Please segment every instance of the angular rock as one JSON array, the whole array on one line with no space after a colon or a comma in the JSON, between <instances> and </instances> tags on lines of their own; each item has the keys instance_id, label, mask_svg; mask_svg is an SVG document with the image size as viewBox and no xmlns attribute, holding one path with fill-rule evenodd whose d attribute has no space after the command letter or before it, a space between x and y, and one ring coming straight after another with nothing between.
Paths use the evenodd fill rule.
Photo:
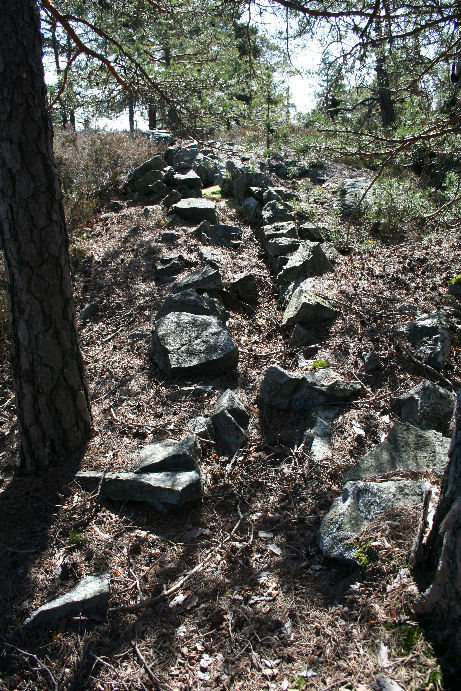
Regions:
<instances>
[{"instance_id":1,"label":"angular rock","mask_svg":"<svg viewBox=\"0 0 461 691\"><path fill-rule=\"evenodd\" d=\"M166 471L172 472L199 471L201 459L201 450L197 439L194 435L190 435L179 441L172 439L168 439L150 444L142 449L140 453L141 461L134 471L135 474L144 473L156 473Z\"/></svg>"},{"instance_id":2,"label":"angular rock","mask_svg":"<svg viewBox=\"0 0 461 691\"><path fill-rule=\"evenodd\" d=\"M202 229L201 234L202 240L210 244L225 247L233 247L240 246L243 233L242 229L236 226L220 224L208 225L208 227Z\"/></svg>"},{"instance_id":3,"label":"angular rock","mask_svg":"<svg viewBox=\"0 0 461 691\"><path fill-rule=\"evenodd\" d=\"M423 363L440 370L448 359L450 351L450 336L445 313L441 310L426 314L421 314L413 321L407 323L397 328L397 332L405 337L417 352Z\"/></svg>"},{"instance_id":4,"label":"angular rock","mask_svg":"<svg viewBox=\"0 0 461 691\"><path fill-rule=\"evenodd\" d=\"M361 384L344 380L330 368L320 369L314 372L302 373L294 373L284 370L276 364L269 367L262 381L259 394L263 404L269 407L281 410L308 411L319 406L327 404L337 404L349 401L361 391Z\"/></svg>"},{"instance_id":5,"label":"angular rock","mask_svg":"<svg viewBox=\"0 0 461 691\"><path fill-rule=\"evenodd\" d=\"M117 212L122 211L124 207L123 202L121 202L117 200L113 200L110 204L110 211Z\"/></svg>"},{"instance_id":6,"label":"angular rock","mask_svg":"<svg viewBox=\"0 0 461 691\"><path fill-rule=\"evenodd\" d=\"M141 178L129 184L129 189L136 192L140 195L147 195L151 190L151 188L154 184L163 180L164 176L163 172L159 170L152 170L147 173Z\"/></svg>"},{"instance_id":7,"label":"angular rock","mask_svg":"<svg viewBox=\"0 0 461 691\"><path fill-rule=\"evenodd\" d=\"M217 215L215 202L211 200L203 198L185 198L171 206L171 212L177 215L181 218L187 221L198 221L207 220L213 224L217 224Z\"/></svg>"},{"instance_id":8,"label":"angular rock","mask_svg":"<svg viewBox=\"0 0 461 691\"><path fill-rule=\"evenodd\" d=\"M265 248L267 253L271 258L275 257L284 256L288 256L300 248L300 240L296 238L291 238L279 237L270 240L265 244Z\"/></svg>"},{"instance_id":9,"label":"angular rock","mask_svg":"<svg viewBox=\"0 0 461 691\"><path fill-rule=\"evenodd\" d=\"M195 159L193 163L193 169L200 177L204 187L213 186L215 175L220 171L220 164L205 154L203 150L202 150Z\"/></svg>"},{"instance_id":10,"label":"angular rock","mask_svg":"<svg viewBox=\"0 0 461 691\"><path fill-rule=\"evenodd\" d=\"M302 283L293 293L285 309L282 320L282 325L284 327L299 323L303 324L313 324L324 321L332 320L337 316L338 312L330 303L323 299L306 290Z\"/></svg>"},{"instance_id":11,"label":"angular rock","mask_svg":"<svg viewBox=\"0 0 461 691\"><path fill-rule=\"evenodd\" d=\"M262 217L263 225L269 225L281 222L295 221L294 214L283 205L275 201L270 201L262 208Z\"/></svg>"},{"instance_id":12,"label":"angular rock","mask_svg":"<svg viewBox=\"0 0 461 691\"><path fill-rule=\"evenodd\" d=\"M77 586L65 594L43 605L33 612L25 621L23 626L26 627L48 626L64 618L81 614L90 614L97 611L104 611L107 607L109 596L110 575L106 573L98 576L89 576L81 580Z\"/></svg>"},{"instance_id":13,"label":"angular rock","mask_svg":"<svg viewBox=\"0 0 461 691\"><path fill-rule=\"evenodd\" d=\"M166 472L139 474L131 472L119 472L105 473L101 471L81 471L76 474L76 480L86 491L94 491L100 487L100 496L115 501L129 501L142 502L158 508L181 505L187 502L201 499L202 491L200 475L196 471L180 472Z\"/></svg>"},{"instance_id":14,"label":"angular rock","mask_svg":"<svg viewBox=\"0 0 461 691\"><path fill-rule=\"evenodd\" d=\"M100 300L94 300L86 305L80 314L79 320L83 323L95 317L98 313L100 306Z\"/></svg>"},{"instance_id":15,"label":"angular rock","mask_svg":"<svg viewBox=\"0 0 461 691\"><path fill-rule=\"evenodd\" d=\"M189 170L187 173L183 174L179 173L174 173L172 181L172 186L178 188L181 186L188 188L197 189L202 189L202 181L199 175L193 170Z\"/></svg>"},{"instance_id":16,"label":"angular rock","mask_svg":"<svg viewBox=\"0 0 461 691\"><path fill-rule=\"evenodd\" d=\"M199 438L214 440L214 429L210 417L206 416L198 416L188 421L188 429Z\"/></svg>"},{"instance_id":17,"label":"angular rock","mask_svg":"<svg viewBox=\"0 0 461 691\"><path fill-rule=\"evenodd\" d=\"M230 295L240 301L249 304L256 304L258 300L258 290L256 280L254 275L250 273L242 274L238 276L229 284L228 289Z\"/></svg>"},{"instance_id":18,"label":"angular rock","mask_svg":"<svg viewBox=\"0 0 461 691\"><path fill-rule=\"evenodd\" d=\"M322 461L331 457L331 428L333 423L341 413L341 408L333 406L321 406L313 410L311 422L303 437L303 443L313 459L318 461Z\"/></svg>"},{"instance_id":19,"label":"angular rock","mask_svg":"<svg viewBox=\"0 0 461 691\"><path fill-rule=\"evenodd\" d=\"M187 146L177 147L171 147L166 150L165 155L165 160L177 171L183 171L188 170L192 167L199 152L199 148L197 144L194 143Z\"/></svg>"},{"instance_id":20,"label":"angular rock","mask_svg":"<svg viewBox=\"0 0 461 691\"><path fill-rule=\"evenodd\" d=\"M156 321L153 336L153 346L152 355L158 366L163 370L173 374L185 374L193 376L214 374L229 370L238 362L238 351L228 332L215 317L173 312Z\"/></svg>"},{"instance_id":21,"label":"angular rock","mask_svg":"<svg viewBox=\"0 0 461 691\"><path fill-rule=\"evenodd\" d=\"M428 380L423 380L422 382L405 394L396 399L395 406L397 412L403 421L422 429L433 429L442 432L446 432L448 428L453 415L456 398L455 394L444 389Z\"/></svg>"},{"instance_id":22,"label":"angular rock","mask_svg":"<svg viewBox=\"0 0 461 691\"><path fill-rule=\"evenodd\" d=\"M292 348L298 348L306 346L315 344L317 340L317 336L315 334L312 329L308 329L304 328L301 324L295 324L294 328L290 336L289 341L289 346Z\"/></svg>"},{"instance_id":23,"label":"angular rock","mask_svg":"<svg viewBox=\"0 0 461 691\"><path fill-rule=\"evenodd\" d=\"M299 239L295 222L282 222L263 226L259 233L261 241L264 247L266 247L268 242L277 238L284 238Z\"/></svg>"},{"instance_id":24,"label":"angular rock","mask_svg":"<svg viewBox=\"0 0 461 691\"><path fill-rule=\"evenodd\" d=\"M429 486L425 481L391 481L379 483L358 481L346 483L341 496L334 501L332 506L323 519L320 528L320 548L327 557L349 562L358 562L356 552L359 545L354 540L363 529L375 519L390 509L396 507L412 507L422 503L425 493Z\"/></svg>"},{"instance_id":25,"label":"angular rock","mask_svg":"<svg viewBox=\"0 0 461 691\"><path fill-rule=\"evenodd\" d=\"M173 205L179 202L182 198L180 194L177 190L172 190L167 196L163 198L162 203L162 204L165 208L169 208Z\"/></svg>"},{"instance_id":26,"label":"angular rock","mask_svg":"<svg viewBox=\"0 0 461 691\"><path fill-rule=\"evenodd\" d=\"M234 178L233 189L233 195L238 201L242 201L250 195L250 187L263 188L268 186L268 176L261 172L252 172L246 171Z\"/></svg>"},{"instance_id":27,"label":"angular rock","mask_svg":"<svg viewBox=\"0 0 461 691\"><path fill-rule=\"evenodd\" d=\"M311 243L304 241L298 250L290 256L277 275L276 279L279 284L288 284L307 277L318 276L333 270L333 266L326 256L320 243Z\"/></svg>"},{"instance_id":28,"label":"angular rock","mask_svg":"<svg viewBox=\"0 0 461 691\"><path fill-rule=\"evenodd\" d=\"M188 274L182 278L177 280L173 287L173 292L179 292L183 290L192 289L199 291L221 291L223 287L221 276L219 270L209 265L205 265L199 269Z\"/></svg>"},{"instance_id":29,"label":"angular rock","mask_svg":"<svg viewBox=\"0 0 461 691\"><path fill-rule=\"evenodd\" d=\"M209 384L210 385L202 385L188 386L182 387L171 392L167 396L168 400L174 401L183 400L187 400L195 398L200 398L205 395L212 394L214 390L213 385Z\"/></svg>"},{"instance_id":30,"label":"angular rock","mask_svg":"<svg viewBox=\"0 0 461 691\"><path fill-rule=\"evenodd\" d=\"M370 182L365 178L352 178L344 181L340 195L340 204L342 219L349 219L354 212L355 217L360 217L364 210L369 207L370 192L367 192L365 197L362 201L360 207L356 209L357 205L369 186Z\"/></svg>"},{"instance_id":31,"label":"angular rock","mask_svg":"<svg viewBox=\"0 0 461 691\"><path fill-rule=\"evenodd\" d=\"M247 431L250 419L250 415L233 391L229 389L224 392L219 398L211 415L211 419L214 430L214 437L219 451L226 454L231 455L235 454L247 441Z\"/></svg>"},{"instance_id":32,"label":"angular rock","mask_svg":"<svg viewBox=\"0 0 461 691\"><path fill-rule=\"evenodd\" d=\"M157 315L157 319L163 317L172 312L183 312L191 314L212 316L224 322L228 319L228 314L223 306L219 301L204 294L199 294L196 290L188 289L177 293L169 294L166 298Z\"/></svg>"},{"instance_id":33,"label":"angular rock","mask_svg":"<svg viewBox=\"0 0 461 691\"><path fill-rule=\"evenodd\" d=\"M161 180L149 185L146 189L144 194L149 196L151 201L157 201L162 199L168 195L171 189Z\"/></svg>"},{"instance_id":34,"label":"angular rock","mask_svg":"<svg viewBox=\"0 0 461 691\"><path fill-rule=\"evenodd\" d=\"M198 254L203 263L208 265L213 268L219 270L222 264L223 260L223 255L217 250L211 247L205 246L198 248Z\"/></svg>"},{"instance_id":35,"label":"angular rock","mask_svg":"<svg viewBox=\"0 0 461 691\"><path fill-rule=\"evenodd\" d=\"M450 439L443 437L441 433L433 431L424 431L405 423L396 421L385 440L369 452L345 474L345 481L372 478L380 478L400 470L406 470L421 473L431 472L439 476L443 475L446 466L448 462L448 451Z\"/></svg>"},{"instance_id":36,"label":"angular rock","mask_svg":"<svg viewBox=\"0 0 461 691\"><path fill-rule=\"evenodd\" d=\"M180 240L181 236L179 233L172 231L166 231L162 233L157 237L157 241L160 242L170 244L175 244Z\"/></svg>"},{"instance_id":37,"label":"angular rock","mask_svg":"<svg viewBox=\"0 0 461 691\"><path fill-rule=\"evenodd\" d=\"M128 188L134 189L134 183L141 179L147 174L153 171L162 171L167 168L167 163L161 156L155 156L133 170L128 176L126 181Z\"/></svg>"},{"instance_id":38,"label":"angular rock","mask_svg":"<svg viewBox=\"0 0 461 691\"><path fill-rule=\"evenodd\" d=\"M182 255L175 255L177 256L165 257L160 257L155 261L154 266L156 277L160 280L164 280L177 275L192 265L191 261L187 259Z\"/></svg>"},{"instance_id":39,"label":"angular rock","mask_svg":"<svg viewBox=\"0 0 461 691\"><path fill-rule=\"evenodd\" d=\"M261 208L258 202L252 197L248 197L243 200L242 206L242 215L245 221L251 225L258 225L261 220Z\"/></svg>"},{"instance_id":40,"label":"angular rock","mask_svg":"<svg viewBox=\"0 0 461 691\"><path fill-rule=\"evenodd\" d=\"M362 355L363 363L364 361L365 370L369 375L381 369L381 362L379 356L374 352L363 352Z\"/></svg>"},{"instance_id":41,"label":"angular rock","mask_svg":"<svg viewBox=\"0 0 461 691\"><path fill-rule=\"evenodd\" d=\"M193 188L183 184L179 184L176 188L176 191L180 194L181 198L188 199L198 199L203 196L201 188Z\"/></svg>"}]
</instances>

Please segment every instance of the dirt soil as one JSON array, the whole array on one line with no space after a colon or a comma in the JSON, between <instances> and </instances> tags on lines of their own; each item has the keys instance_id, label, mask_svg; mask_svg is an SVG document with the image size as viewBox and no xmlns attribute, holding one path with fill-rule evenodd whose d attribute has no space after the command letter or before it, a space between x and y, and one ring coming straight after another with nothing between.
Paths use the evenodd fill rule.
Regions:
<instances>
[{"instance_id":1,"label":"dirt soil","mask_svg":"<svg viewBox=\"0 0 461 691\"><path fill-rule=\"evenodd\" d=\"M437 662L414 620L410 604L417 591L408 566L408 555L416 530L418 512L394 512L367 531L377 558L361 567L345 567L325 559L318 547L318 527L332 500L340 494L345 471L384 437L393 421L393 399L426 377L440 384L440 377L415 362L397 343L393 328L419 310L447 309L455 331L461 317L446 285L459 270L459 230L436 229L430 237L415 236L393 244L373 242L354 230L349 241L353 250L340 257L334 272L316 280L316 290L341 311L330 330L319 330L317 345L299 351L291 350L281 324L282 306L263 253L250 228L242 223L235 202L220 200L220 220L244 227L243 250L221 250L224 282L246 270L255 273L260 293L257 308L232 312L227 326L240 354L236 372L206 381L167 377L154 367L149 359L150 336L157 311L172 285L154 280L155 257L181 253L199 267L198 243L185 224L169 224L160 204L146 216L141 205L125 205L124 210L95 218L93 227L73 239L71 251L77 315L89 301L100 300L96 316L78 325L93 407L95 433L82 458L33 479L15 473L18 439L7 353L3 353L0 389L0 602L0 689L263 689L370 690L377 674L383 672L407 689L440 689ZM252 415L248 447L233 459L218 457L212 443L203 443L203 503L163 515L143 505L113 503L82 491L72 477L78 466L87 469L132 469L143 445L167 437L182 438L190 418L210 411L221 392L234 387ZM268 366L276 363L288 369L308 370L314 359L327 359L345 378L362 382L362 393L335 425L330 460L315 463L301 444L303 417L259 410L258 388ZM20 624L33 609L72 588L83 576L107 571L111 574L110 610L106 618L74 618L48 629L25 633ZM360 173L331 163L324 187L303 188L321 226L329 224L341 179ZM459 338L455 337L443 378L460 386ZM171 393L193 383L212 383L211 391L194 398L171 398ZM369 350L378 354L383 365L377 374L366 375L361 354ZM179 231L180 239L174 246L157 240L165 230ZM152 605L132 612L119 610L160 594ZM336 218L336 236L346 230Z\"/></svg>"}]
</instances>

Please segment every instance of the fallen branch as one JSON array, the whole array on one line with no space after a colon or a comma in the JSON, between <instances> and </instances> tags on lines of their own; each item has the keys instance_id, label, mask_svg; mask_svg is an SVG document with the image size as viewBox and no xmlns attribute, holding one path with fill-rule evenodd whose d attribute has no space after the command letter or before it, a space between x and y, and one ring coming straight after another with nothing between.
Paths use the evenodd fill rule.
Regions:
<instances>
[{"instance_id":1,"label":"fallen branch","mask_svg":"<svg viewBox=\"0 0 461 691\"><path fill-rule=\"evenodd\" d=\"M51 688L55 690L55 691L59 691L59 687L50 670L36 655L23 650L13 645L9 644L5 642L1 642L3 646L9 648L16 651L22 655L30 658L34 660L39 667L40 670L43 670L48 677L50 682Z\"/></svg>"}]
</instances>

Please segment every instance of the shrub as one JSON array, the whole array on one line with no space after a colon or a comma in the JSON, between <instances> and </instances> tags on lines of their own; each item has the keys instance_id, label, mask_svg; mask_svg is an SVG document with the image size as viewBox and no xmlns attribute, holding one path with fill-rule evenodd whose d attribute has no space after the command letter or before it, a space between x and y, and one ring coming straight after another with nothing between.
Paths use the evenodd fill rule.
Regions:
<instances>
[{"instance_id":1,"label":"shrub","mask_svg":"<svg viewBox=\"0 0 461 691\"><path fill-rule=\"evenodd\" d=\"M63 198L67 224L70 232L81 225L87 225L100 205L112 195L120 193L127 173L132 169L157 153L159 147L144 136L134 138L124 132L87 131L81 132L63 132L56 135L54 143L55 157L63 188Z\"/></svg>"}]
</instances>

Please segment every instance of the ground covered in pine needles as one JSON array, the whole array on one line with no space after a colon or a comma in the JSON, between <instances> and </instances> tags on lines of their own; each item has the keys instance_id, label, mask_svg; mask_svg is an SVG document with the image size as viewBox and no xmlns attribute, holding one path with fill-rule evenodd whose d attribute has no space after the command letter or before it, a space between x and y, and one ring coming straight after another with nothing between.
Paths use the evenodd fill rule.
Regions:
<instances>
[{"instance_id":1,"label":"ground covered in pine needles","mask_svg":"<svg viewBox=\"0 0 461 691\"><path fill-rule=\"evenodd\" d=\"M324 559L318 547L318 527L332 500L340 494L345 471L383 438L394 418L392 400L425 377L441 384L438 374L421 367L395 338L394 327L420 310L446 309L455 324L461 317L447 291L447 283L459 270L459 231L443 229L390 242L378 242L356 230L350 234L348 251L341 255L334 272L316 280L316 291L341 311L329 331L319 332L317 345L299 351L291 350L281 325L281 304L263 253L251 230L243 224L233 201L220 200L220 218L244 226L244 250L222 250L224 281L245 270L256 274L259 291L258 307L231 313L228 329L240 352L235 374L200 382L166 377L151 365L149 350L153 320L171 285L155 281L153 263L158 255L181 253L199 266L198 241L186 232L187 225L170 227L160 205L145 216L142 205L126 205L122 211L96 216L90 226L74 233L71 249L77 315L89 301L100 301L96 317L78 325L93 407L95 433L83 457L33 479L15 474L18 439L6 346L3 350L0 392L0 547L3 553L0 565L0 689L297 689L369 691L377 673L384 672L408 690L441 688L438 664L412 615L411 603L417 591L407 563L419 516L416 512L395 510L367 531L367 539L375 553L362 567L345 567ZM167 437L182 438L190 418L210 411L221 392L234 387L252 415L248 447L232 459L217 456L212 443L203 444L203 504L163 515L142 505L113 503L82 491L72 478L76 469L132 469L143 445ZM362 394L335 424L330 461L314 462L301 444L304 421L297 416L259 411L257 389L268 366L276 363L288 369L308 369L313 360L325 359L346 378L362 382ZM51 629L24 633L20 624L34 608L72 588L83 576L108 571L111 575L110 610L106 618L67 620ZM342 178L359 173L331 163L325 185L305 191L319 223L327 226ZM459 333L453 332L452 354L441 378L459 386ZM366 375L362 352L375 351L383 364L378 374ZM213 384L197 397L178 397L175 391L196 382ZM174 247L156 241L167 228L181 233ZM345 227L336 219L336 237L344 239ZM137 602L153 598L150 606L136 609Z\"/></svg>"}]
</instances>

